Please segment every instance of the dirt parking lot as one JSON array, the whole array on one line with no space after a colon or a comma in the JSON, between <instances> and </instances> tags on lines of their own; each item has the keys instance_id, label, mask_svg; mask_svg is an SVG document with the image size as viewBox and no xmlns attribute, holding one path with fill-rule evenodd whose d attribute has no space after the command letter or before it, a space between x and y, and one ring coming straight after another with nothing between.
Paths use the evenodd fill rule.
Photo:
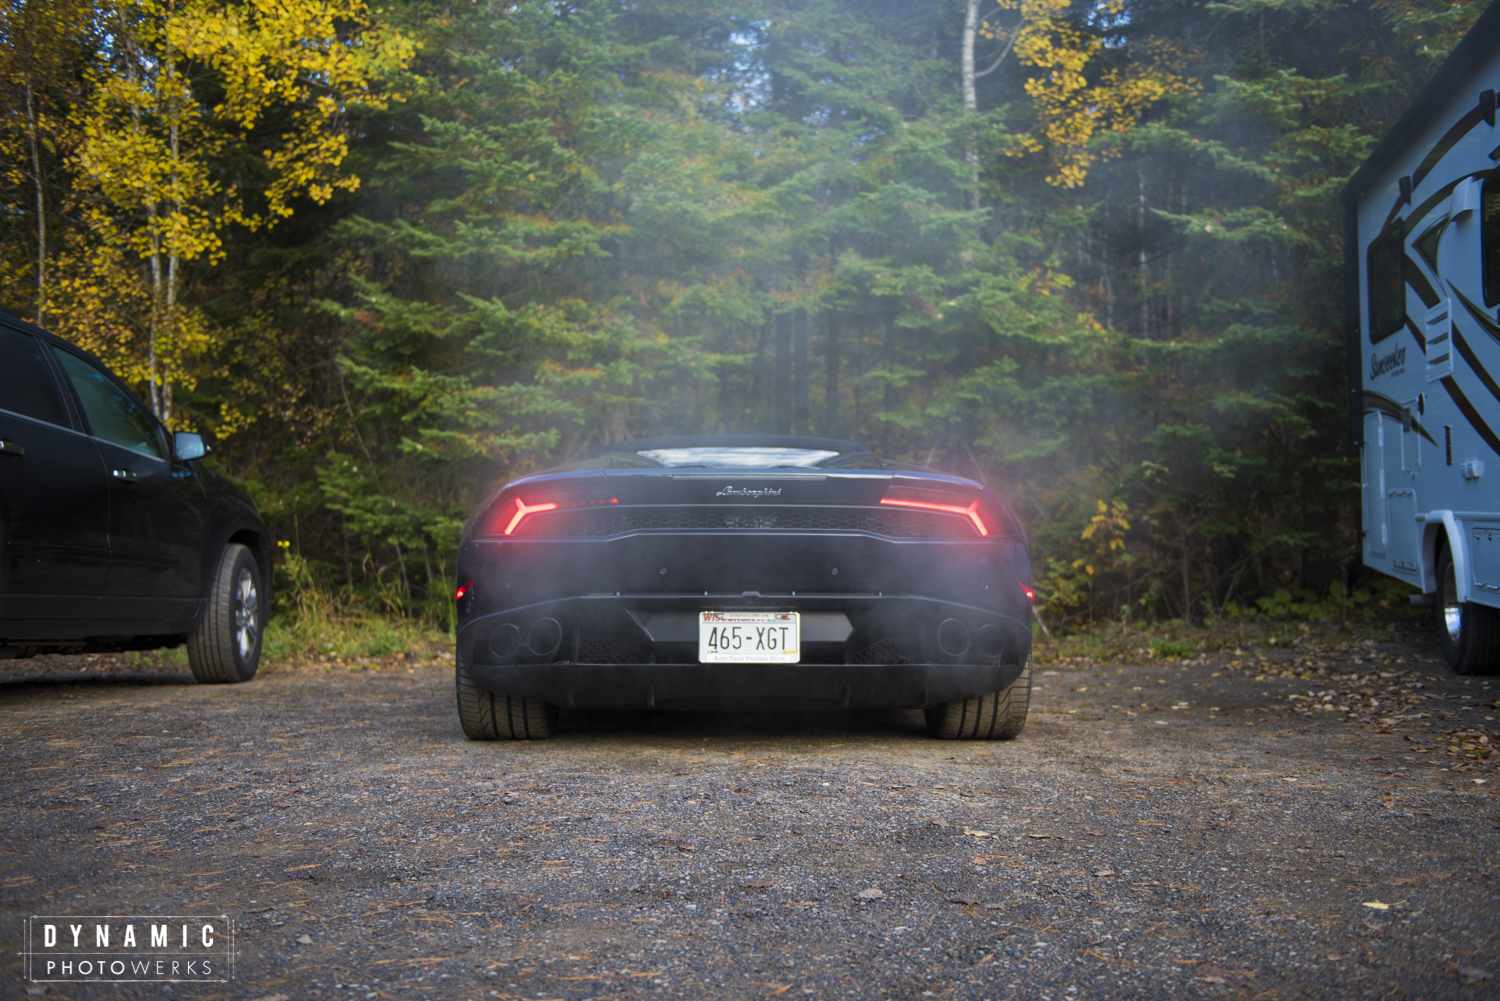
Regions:
<instances>
[{"instance_id":1,"label":"dirt parking lot","mask_svg":"<svg viewBox=\"0 0 1500 1001\"><path fill-rule=\"evenodd\" d=\"M5 962L0 996L441 999L828 998L1453 998L1493 996L1500 971L1497 936L1496 690L1491 680L1455 678L1440 664L1430 635L1377 644L1313 637L1295 647L1247 644L1189 658L1054 659L1040 668L1031 724L1017 742L947 743L927 738L918 714L595 716L567 720L559 737L540 743L468 743L457 728L450 661L393 662L375 670L277 670L243 686L195 686L186 674L133 666L127 658L45 658L0 664ZM234 980L227 985L33 985L23 982L22 924L32 914L226 914L236 923Z\"/></svg>"}]
</instances>

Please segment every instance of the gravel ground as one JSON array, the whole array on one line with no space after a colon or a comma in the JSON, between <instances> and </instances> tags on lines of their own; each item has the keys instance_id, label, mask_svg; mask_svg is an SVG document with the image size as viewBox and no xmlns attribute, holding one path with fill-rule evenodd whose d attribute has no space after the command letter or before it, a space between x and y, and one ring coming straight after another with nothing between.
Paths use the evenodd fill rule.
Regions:
<instances>
[{"instance_id":1,"label":"gravel ground","mask_svg":"<svg viewBox=\"0 0 1500 1001\"><path fill-rule=\"evenodd\" d=\"M1491 997L1498 981L1495 774L1495 682L1454 677L1440 664L1430 635L1379 644L1309 638L1295 647L1247 646L1165 663L1143 648L1133 663L1055 658L1038 675L1030 726L1014 743L939 742L926 737L919 715L597 715L567 720L558 738L539 743L467 743L456 726L450 661L390 662L378 670L275 670L244 686L196 686L181 672L142 669L123 657L51 657L0 663L0 755L3 765L0 907L16 950L27 914L225 913L236 921L235 980L226 986L27 986L19 957L8 947L0 995L302 999L997 998L1232 997L1236 998Z\"/></svg>"}]
</instances>

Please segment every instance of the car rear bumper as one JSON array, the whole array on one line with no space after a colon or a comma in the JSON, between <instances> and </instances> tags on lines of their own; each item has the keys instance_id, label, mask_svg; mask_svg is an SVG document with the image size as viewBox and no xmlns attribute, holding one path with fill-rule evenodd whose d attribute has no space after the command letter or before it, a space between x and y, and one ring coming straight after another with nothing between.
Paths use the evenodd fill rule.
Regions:
<instances>
[{"instance_id":1,"label":"car rear bumper","mask_svg":"<svg viewBox=\"0 0 1500 1001\"><path fill-rule=\"evenodd\" d=\"M923 708L1008 687L1020 675L1021 665L959 665L647 664L591 665L557 663L544 665L476 665L469 668L475 682L483 689L536 698L570 708L659 709L858 708L881 707Z\"/></svg>"},{"instance_id":2,"label":"car rear bumper","mask_svg":"<svg viewBox=\"0 0 1500 1001\"><path fill-rule=\"evenodd\" d=\"M468 620L458 632L457 655L479 687L578 708L837 707L923 707L1003 689L1017 678L1030 653L1030 625L991 610L917 596L855 594L808 597L783 595L672 595L656 594L579 596L513 608ZM699 664L697 657L697 616L699 611L797 611L803 620L800 664Z\"/></svg>"}]
</instances>

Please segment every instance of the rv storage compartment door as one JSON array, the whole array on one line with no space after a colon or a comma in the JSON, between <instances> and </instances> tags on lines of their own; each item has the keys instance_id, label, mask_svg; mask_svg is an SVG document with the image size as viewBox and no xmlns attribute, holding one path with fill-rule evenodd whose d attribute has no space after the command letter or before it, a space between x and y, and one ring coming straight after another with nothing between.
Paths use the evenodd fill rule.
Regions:
<instances>
[{"instance_id":1,"label":"rv storage compartment door","mask_svg":"<svg viewBox=\"0 0 1500 1001\"><path fill-rule=\"evenodd\" d=\"M1500 525L1477 525L1470 528L1471 547L1470 556L1475 589L1472 595L1483 604L1500 606Z\"/></svg>"},{"instance_id":2,"label":"rv storage compartment door","mask_svg":"<svg viewBox=\"0 0 1500 1001\"><path fill-rule=\"evenodd\" d=\"M1411 486L1398 484L1396 489L1388 491L1389 554L1394 572L1416 573L1418 567L1418 532L1415 490Z\"/></svg>"}]
</instances>

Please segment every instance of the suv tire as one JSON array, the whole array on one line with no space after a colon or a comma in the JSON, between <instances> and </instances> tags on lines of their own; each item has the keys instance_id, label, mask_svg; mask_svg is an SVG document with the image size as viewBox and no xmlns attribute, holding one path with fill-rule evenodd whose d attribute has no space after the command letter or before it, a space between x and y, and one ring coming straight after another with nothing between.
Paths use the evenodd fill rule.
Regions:
<instances>
[{"instance_id":1,"label":"suv tire","mask_svg":"<svg viewBox=\"0 0 1500 1001\"><path fill-rule=\"evenodd\" d=\"M265 604L260 568L250 549L240 543L230 543L225 548L213 577L201 623L187 637L187 652L192 674L198 683L212 684L245 682L255 676L262 647Z\"/></svg>"}]
</instances>

